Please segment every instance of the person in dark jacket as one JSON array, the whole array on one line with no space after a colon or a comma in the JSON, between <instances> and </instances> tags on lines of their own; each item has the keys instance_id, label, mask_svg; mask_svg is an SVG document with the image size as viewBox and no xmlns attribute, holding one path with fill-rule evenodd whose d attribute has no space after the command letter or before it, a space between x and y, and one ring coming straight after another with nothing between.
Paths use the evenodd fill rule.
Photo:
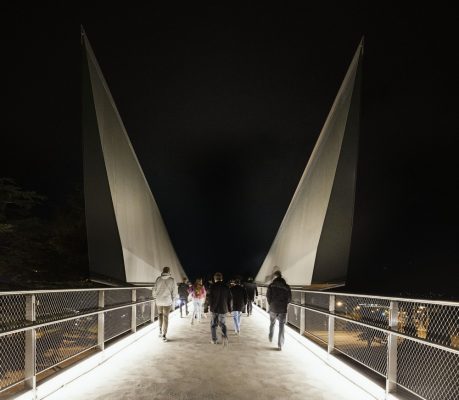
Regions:
<instances>
[{"instance_id":1,"label":"person in dark jacket","mask_svg":"<svg viewBox=\"0 0 459 400\"><path fill-rule=\"evenodd\" d=\"M226 314L231 311L232 303L232 296L229 287L223 283L223 275L218 272L214 274L214 284L209 289L209 306L211 314L211 334L212 338L211 342L216 345L217 341L217 334L216 330L217 326L220 326L222 333L222 344L227 347L228 341L226 323Z\"/></svg>"},{"instance_id":2,"label":"person in dark jacket","mask_svg":"<svg viewBox=\"0 0 459 400\"><path fill-rule=\"evenodd\" d=\"M258 295L257 285L253 282L253 278L251 277L250 276L244 284L244 286L246 289L248 297L247 308L247 316L250 316L252 313L252 304L255 300L255 296L259 296Z\"/></svg>"},{"instance_id":3,"label":"person in dark jacket","mask_svg":"<svg viewBox=\"0 0 459 400\"><path fill-rule=\"evenodd\" d=\"M189 286L188 281L186 277L183 277L183 281L182 282L178 284L179 304L180 310L180 314L181 318L183 316L182 311L183 306L185 306L185 311L187 316L189 314L188 309L188 297L189 293L188 292Z\"/></svg>"},{"instance_id":4,"label":"person in dark jacket","mask_svg":"<svg viewBox=\"0 0 459 400\"><path fill-rule=\"evenodd\" d=\"M242 313L246 307L248 298L246 289L241 283L240 278L235 278L232 283L230 289L233 301L232 306L232 313L235 331L236 335L240 335L240 329L241 317Z\"/></svg>"},{"instance_id":5,"label":"person in dark jacket","mask_svg":"<svg viewBox=\"0 0 459 400\"><path fill-rule=\"evenodd\" d=\"M291 290L289 286L283 278L280 271L273 272L274 278L272 282L268 287L267 294L267 299L269 306L270 320L269 337L269 341L272 342L274 331L274 327L277 319L279 322L278 345L278 349L281 350L284 343L284 329L287 316L287 309L288 305L291 300Z\"/></svg>"}]
</instances>

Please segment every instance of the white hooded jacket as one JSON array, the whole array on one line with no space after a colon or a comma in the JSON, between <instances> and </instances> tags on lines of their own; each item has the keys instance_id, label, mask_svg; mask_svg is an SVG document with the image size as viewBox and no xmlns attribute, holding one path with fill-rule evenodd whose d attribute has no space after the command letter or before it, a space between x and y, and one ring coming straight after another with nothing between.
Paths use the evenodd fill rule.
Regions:
<instances>
[{"instance_id":1,"label":"white hooded jacket","mask_svg":"<svg viewBox=\"0 0 459 400\"><path fill-rule=\"evenodd\" d=\"M160 277L157 278L155 285L156 306L171 306L178 297L178 291L177 286L175 280L171 277L170 273L162 273Z\"/></svg>"}]
</instances>

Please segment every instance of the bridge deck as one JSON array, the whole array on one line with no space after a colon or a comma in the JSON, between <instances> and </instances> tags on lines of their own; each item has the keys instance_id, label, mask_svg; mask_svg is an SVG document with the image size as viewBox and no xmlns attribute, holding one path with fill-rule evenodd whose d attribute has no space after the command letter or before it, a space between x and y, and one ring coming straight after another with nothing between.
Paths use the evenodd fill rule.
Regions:
<instances>
[{"instance_id":1,"label":"bridge deck","mask_svg":"<svg viewBox=\"0 0 459 400\"><path fill-rule=\"evenodd\" d=\"M287 334L284 348L279 352L267 339L268 321L260 311L255 310L252 316L242 318L240 338L234 335L231 317L226 318L229 329L229 347L210 344L209 320L205 319L199 324L190 325L190 318L171 318L167 343L163 343L157 336L157 329L145 336L94 370L81 377L47 398L51 400L64 399L109 400L178 399L182 400L257 399L361 400L373 398L324 363Z\"/></svg>"}]
</instances>

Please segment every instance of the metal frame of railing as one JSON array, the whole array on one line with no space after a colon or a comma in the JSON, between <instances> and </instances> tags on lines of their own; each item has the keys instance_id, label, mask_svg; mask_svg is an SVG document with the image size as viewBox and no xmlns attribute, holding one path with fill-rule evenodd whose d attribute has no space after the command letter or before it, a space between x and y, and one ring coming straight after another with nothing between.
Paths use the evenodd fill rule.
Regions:
<instances>
[{"instance_id":1,"label":"metal frame of railing","mask_svg":"<svg viewBox=\"0 0 459 400\"><path fill-rule=\"evenodd\" d=\"M139 327L155 321L155 302L152 286L100 288L0 292L0 394L22 386L35 392L37 385L37 376L86 353L90 354L90 350L104 351L107 342L126 333L134 334Z\"/></svg>"},{"instance_id":2,"label":"metal frame of railing","mask_svg":"<svg viewBox=\"0 0 459 400\"><path fill-rule=\"evenodd\" d=\"M292 300L288 308L287 322L298 330L301 335L312 340L326 349L329 355L341 354L357 362L385 379L386 396L401 388L422 399L429 400L448 400L459 399L459 302L401 298L292 288ZM257 305L269 312L269 305L266 298L267 285L258 285Z\"/></svg>"}]
</instances>

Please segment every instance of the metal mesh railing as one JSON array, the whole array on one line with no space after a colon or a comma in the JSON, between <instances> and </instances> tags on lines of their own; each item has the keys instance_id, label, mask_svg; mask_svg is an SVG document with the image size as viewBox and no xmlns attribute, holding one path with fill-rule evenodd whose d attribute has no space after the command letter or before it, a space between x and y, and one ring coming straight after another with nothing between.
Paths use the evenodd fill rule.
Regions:
<instances>
[{"instance_id":1,"label":"metal mesh railing","mask_svg":"<svg viewBox=\"0 0 459 400\"><path fill-rule=\"evenodd\" d=\"M81 313L97 309L98 305L98 292L94 291L72 291L68 292L52 292L38 293L36 296L36 320L42 322L57 320L63 318L76 316Z\"/></svg>"},{"instance_id":2,"label":"metal mesh railing","mask_svg":"<svg viewBox=\"0 0 459 400\"><path fill-rule=\"evenodd\" d=\"M131 302L132 298L132 292L129 290L120 290L116 289L118 290L113 290L105 291L105 306L114 306Z\"/></svg>"},{"instance_id":3,"label":"metal mesh railing","mask_svg":"<svg viewBox=\"0 0 459 400\"><path fill-rule=\"evenodd\" d=\"M350 319L367 323L371 325L385 328L389 328L388 316L389 318L389 300L364 297L337 296L335 298L335 314L344 316Z\"/></svg>"},{"instance_id":4,"label":"metal mesh railing","mask_svg":"<svg viewBox=\"0 0 459 400\"><path fill-rule=\"evenodd\" d=\"M329 353L337 352L359 363L377 374L386 378L386 392L393 392L400 386L424 400L448 400L459 399L459 303L455 302L420 300L328 292L311 291L303 289L292 289L292 300L288 307L287 323L299 330L301 334L326 347ZM267 286L258 287L257 304L266 309L266 300Z\"/></svg>"},{"instance_id":5,"label":"metal mesh railing","mask_svg":"<svg viewBox=\"0 0 459 400\"><path fill-rule=\"evenodd\" d=\"M363 364L374 371L386 377L387 369L387 335L383 332L361 325L358 325L349 321L335 320L334 343L335 349L357 361Z\"/></svg>"},{"instance_id":6,"label":"metal mesh railing","mask_svg":"<svg viewBox=\"0 0 459 400\"><path fill-rule=\"evenodd\" d=\"M397 383L406 389L426 399L459 399L459 355L404 338L399 338L397 342Z\"/></svg>"},{"instance_id":7,"label":"metal mesh railing","mask_svg":"<svg viewBox=\"0 0 459 400\"><path fill-rule=\"evenodd\" d=\"M17 383L22 382L25 378L25 332L21 332L2 336L0 338L0 389L7 388Z\"/></svg>"},{"instance_id":8,"label":"metal mesh railing","mask_svg":"<svg viewBox=\"0 0 459 400\"><path fill-rule=\"evenodd\" d=\"M39 373L56 365L63 361L92 348L97 346L97 315L91 315L86 317L80 318L45 326L37 329L36 334L36 372Z\"/></svg>"},{"instance_id":9,"label":"metal mesh railing","mask_svg":"<svg viewBox=\"0 0 459 400\"><path fill-rule=\"evenodd\" d=\"M151 321L154 303L152 287L131 287L111 289L57 290L29 292L5 292L0 294L0 395L19 387L21 383L26 383L35 390L36 375L67 362L87 355L89 350L97 348L104 349L104 343L126 332L134 332L139 325L143 325Z\"/></svg>"},{"instance_id":10,"label":"metal mesh railing","mask_svg":"<svg viewBox=\"0 0 459 400\"><path fill-rule=\"evenodd\" d=\"M397 328L399 332L407 334L411 336L427 340L431 342L436 343L455 348L459 348L459 308L455 307L438 304L431 304L423 302L399 302L399 322Z\"/></svg>"},{"instance_id":11,"label":"metal mesh railing","mask_svg":"<svg viewBox=\"0 0 459 400\"><path fill-rule=\"evenodd\" d=\"M305 310L305 333L312 336L316 339L320 340L321 342L328 343L328 316L309 310Z\"/></svg>"},{"instance_id":12,"label":"metal mesh railing","mask_svg":"<svg viewBox=\"0 0 459 400\"><path fill-rule=\"evenodd\" d=\"M287 312L287 322L292 325L298 329L300 329L300 320L301 308L296 306L292 304L289 304Z\"/></svg>"},{"instance_id":13,"label":"metal mesh railing","mask_svg":"<svg viewBox=\"0 0 459 400\"><path fill-rule=\"evenodd\" d=\"M11 295L6 295L0 296L0 332L3 332L22 327L26 326L30 324L26 319L26 299L25 295L21 294L15 294Z\"/></svg>"},{"instance_id":14,"label":"metal mesh railing","mask_svg":"<svg viewBox=\"0 0 459 400\"><path fill-rule=\"evenodd\" d=\"M105 337L107 341L113 338L131 330L131 316L132 312L131 308L122 308L105 313Z\"/></svg>"}]
</instances>

